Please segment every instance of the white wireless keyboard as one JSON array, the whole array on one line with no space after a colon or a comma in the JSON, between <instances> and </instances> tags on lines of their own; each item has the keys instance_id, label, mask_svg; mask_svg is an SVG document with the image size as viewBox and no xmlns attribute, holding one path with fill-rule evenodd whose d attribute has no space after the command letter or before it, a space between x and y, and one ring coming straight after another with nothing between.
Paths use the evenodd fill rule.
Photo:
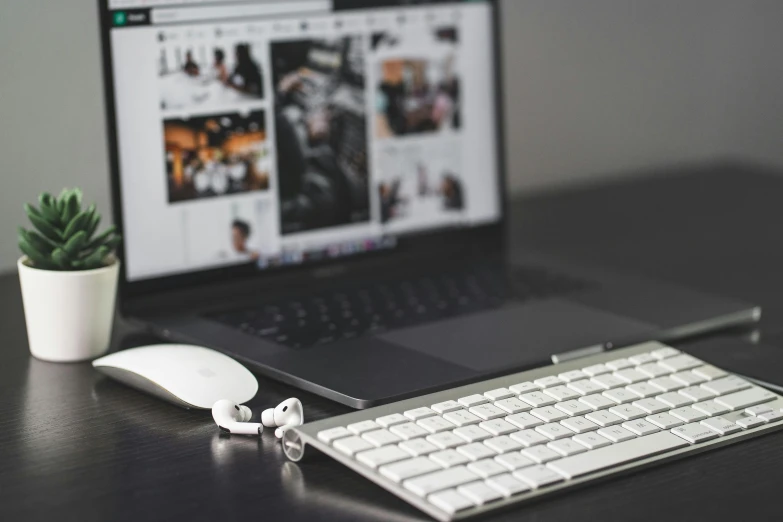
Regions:
<instances>
[{"instance_id":1,"label":"white wireless keyboard","mask_svg":"<svg viewBox=\"0 0 783 522\"><path fill-rule=\"evenodd\" d=\"M438 520L457 520L508 507L594 479L733 443L783 427L783 397L660 343L647 343L556 365L511 375L307 424L286 433L283 447L291 460L300 460L308 443Z\"/></svg>"}]
</instances>

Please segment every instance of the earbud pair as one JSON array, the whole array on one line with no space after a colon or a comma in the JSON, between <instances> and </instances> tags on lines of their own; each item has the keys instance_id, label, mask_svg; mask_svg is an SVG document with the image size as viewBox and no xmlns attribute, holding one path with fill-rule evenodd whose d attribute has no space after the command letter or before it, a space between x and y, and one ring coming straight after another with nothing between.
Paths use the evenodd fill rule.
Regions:
<instances>
[{"instance_id":1,"label":"earbud pair","mask_svg":"<svg viewBox=\"0 0 783 522\"><path fill-rule=\"evenodd\" d=\"M212 409L213 418L220 429L228 433L246 435L261 435L265 426L270 427L276 427L275 435L280 439L288 429L304 424L303 407L297 398L290 398L273 409L267 409L262 414L262 423L248 423L252 416L251 410L245 406L238 405L228 400L222 400L215 403Z\"/></svg>"}]
</instances>

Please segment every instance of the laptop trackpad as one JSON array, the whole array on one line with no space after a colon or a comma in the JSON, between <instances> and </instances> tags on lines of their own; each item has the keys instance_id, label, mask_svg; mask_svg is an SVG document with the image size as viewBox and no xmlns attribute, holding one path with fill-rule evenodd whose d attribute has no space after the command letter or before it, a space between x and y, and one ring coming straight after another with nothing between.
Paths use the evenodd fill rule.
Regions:
<instances>
[{"instance_id":1,"label":"laptop trackpad","mask_svg":"<svg viewBox=\"0 0 783 522\"><path fill-rule=\"evenodd\" d=\"M563 300L548 300L525 304L516 304L503 308L415 327L395 331L379 336L384 340L478 371L540 365L550 361L550 355L613 341L651 339L656 330L654 326Z\"/></svg>"}]
</instances>

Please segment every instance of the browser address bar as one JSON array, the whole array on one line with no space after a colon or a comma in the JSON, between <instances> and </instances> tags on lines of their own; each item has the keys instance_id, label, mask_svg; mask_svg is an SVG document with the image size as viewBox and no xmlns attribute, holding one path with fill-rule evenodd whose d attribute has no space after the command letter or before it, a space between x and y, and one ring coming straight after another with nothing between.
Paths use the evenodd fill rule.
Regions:
<instances>
[{"instance_id":1,"label":"browser address bar","mask_svg":"<svg viewBox=\"0 0 783 522\"><path fill-rule=\"evenodd\" d=\"M238 18L289 15L300 15L332 11L332 0L287 0L271 4L251 4L227 6L194 7L188 8L157 8L152 10L151 18L152 24L158 24L205 21L229 18Z\"/></svg>"}]
</instances>

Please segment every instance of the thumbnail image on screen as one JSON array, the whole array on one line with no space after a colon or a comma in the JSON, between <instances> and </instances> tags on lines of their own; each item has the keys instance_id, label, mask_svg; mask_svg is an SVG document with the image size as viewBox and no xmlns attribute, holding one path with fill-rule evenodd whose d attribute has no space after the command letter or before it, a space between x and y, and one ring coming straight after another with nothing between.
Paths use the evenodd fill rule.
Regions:
<instances>
[{"instance_id":1,"label":"thumbnail image on screen","mask_svg":"<svg viewBox=\"0 0 783 522\"><path fill-rule=\"evenodd\" d=\"M169 203L173 203L204 198L209 198L254 191L265 191L269 189L270 161L265 126L264 111L253 111L246 115L234 113L195 117L187 119L171 119L164 121L165 158Z\"/></svg>"},{"instance_id":2,"label":"thumbnail image on screen","mask_svg":"<svg viewBox=\"0 0 783 522\"><path fill-rule=\"evenodd\" d=\"M190 38L186 44L172 43L167 40L165 33L160 33L159 37L161 41L158 67L160 102L161 109L167 111L214 108L264 98L264 86L262 68L263 46L246 42L226 42L215 36L207 39L201 38Z\"/></svg>"},{"instance_id":3,"label":"thumbnail image on screen","mask_svg":"<svg viewBox=\"0 0 783 522\"><path fill-rule=\"evenodd\" d=\"M370 217L367 140L366 131L365 85L363 36L350 36L332 39L311 39L272 43L271 48L275 102L276 138L279 184L281 234L286 234L346 224L368 221Z\"/></svg>"}]
</instances>

